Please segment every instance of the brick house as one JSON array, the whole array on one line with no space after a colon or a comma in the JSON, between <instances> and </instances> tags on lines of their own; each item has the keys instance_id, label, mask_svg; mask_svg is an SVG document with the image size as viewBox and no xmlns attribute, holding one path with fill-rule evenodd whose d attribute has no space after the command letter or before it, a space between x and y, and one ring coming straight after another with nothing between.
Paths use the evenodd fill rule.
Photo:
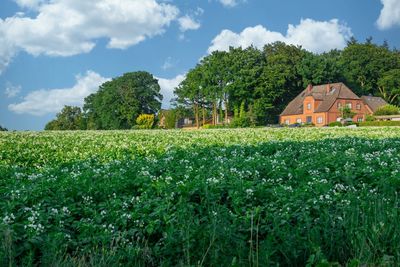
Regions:
<instances>
[{"instance_id":1,"label":"brick house","mask_svg":"<svg viewBox=\"0 0 400 267\"><path fill-rule=\"evenodd\" d=\"M367 115L372 114L378 108L383 105L388 104L380 97L365 96L359 97L354 93L343 83L334 83L332 84L328 84L312 86L311 84L296 97L292 100L280 115L280 123L283 124L306 123L312 123L318 126L324 126L341 119L340 107L349 106L356 115L352 118L354 122L358 122L365 121Z\"/></svg>"}]
</instances>

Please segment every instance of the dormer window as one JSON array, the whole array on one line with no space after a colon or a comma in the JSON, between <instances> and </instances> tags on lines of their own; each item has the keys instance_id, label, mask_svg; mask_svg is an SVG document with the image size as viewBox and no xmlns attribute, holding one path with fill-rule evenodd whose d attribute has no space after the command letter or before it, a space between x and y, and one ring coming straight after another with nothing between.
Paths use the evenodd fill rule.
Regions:
<instances>
[{"instance_id":1,"label":"dormer window","mask_svg":"<svg viewBox=\"0 0 400 267\"><path fill-rule=\"evenodd\" d=\"M307 110L311 110L311 103L307 103Z\"/></svg>"}]
</instances>

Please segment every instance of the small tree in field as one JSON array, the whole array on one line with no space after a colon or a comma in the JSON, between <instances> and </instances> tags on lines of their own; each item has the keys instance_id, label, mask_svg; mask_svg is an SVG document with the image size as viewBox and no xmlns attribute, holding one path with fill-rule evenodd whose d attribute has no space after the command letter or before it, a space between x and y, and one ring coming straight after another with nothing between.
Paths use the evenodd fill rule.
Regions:
<instances>
[{"instance_id":1,"label":"small tree in field","mask_svg":"<svg viewBox=\"0 0 400 267\"><path fill-rule=\"evenodd\" d=\"M140 114L136 120L136 123L139 129L150 129L153 127L154 123L154 115L152 114Z\"/></svg>"}]
</instances>

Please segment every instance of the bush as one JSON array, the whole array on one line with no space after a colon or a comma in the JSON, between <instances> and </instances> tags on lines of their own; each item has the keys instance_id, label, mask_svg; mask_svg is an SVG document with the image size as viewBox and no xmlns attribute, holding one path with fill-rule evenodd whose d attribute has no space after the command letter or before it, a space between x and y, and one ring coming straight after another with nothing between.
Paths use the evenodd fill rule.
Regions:
<instances>
[{"instance_id":1,"label":"bush","mask_svg":"<svg viewBox=\"0 0 400 267\"><path fill-rule=\"evenodd\" d=\"M364 121L366 122L361 122L360 121L359 126L369 127L367 126L400 126L400 121Z\"/></svg>"},{"instance_id":2,"label":"bush","mask_svg":"<svg viewBox=\"0 0 400 267\"><path fill-rule=\"evenodd\" d=\"M236 128L249 127L251 126L251 122L250 118L246 117L236 117L238 118L233 118L232 122L230 123L230 127Z\"/></svg>"},{"instance_id":3,"label":"bush","mask_svg":"<svg viewBox=\"0 0 400 267\"><path fill-rule=\"evenodd\" d=\"M381 107L377 109L377 110L374 114L375 116L384 115L396 115L400 113L400 110L398 106L388 104L388 105L381 106Z\"/></svg>"},{"instance_id":4,"label":"bush","mask_svg":"<svg viewBox=\"0 0 400 267\"><path fill-rule=\"evenodd\" d=\"M372 115L366 115L366 121L374 121L377 119Z\"/></svg>"},{"instance_id":5,"label":"bush","mask_svg":"<svg viewBox=\"0 0 400 267\"><path fill-rule=\"evenodd\" d=\"M164 128L167 129L171 129L175 128L177 119L177 115L175 111L173 110L168 110L163 112L164 118Z\"/></svg>"},{"instance_id":6,"label":"bush","mask_svg":"<svg viewBox=\"0 0 400 267\"><path fill-rule=\"evenodd\" d=\"M225 125L218 125L206 124L201 127L204 129L214 129L227 128L227 126Z\"/></svg>"},{"instance_id":7,"label":"bush","mask_svg":"<svg viewBox=\"0 0 400 267\"><path fill-rule=\"evenodd\" d=\"M342 127L343 126L341 122L335 121L336 122L332 122L327 125L330 127Z\"/></svg>"},{"instance_id":8,"label":"bush","mask_svg":"<svg viewBox=\"0 0 400 267\"><path fill-rule=\"evenodd\" d=\"M154 115L152 114L140 114L136 120L137 128L142 129L150 129L153 127L154 123Z\"/></svg>"}]
</instances>

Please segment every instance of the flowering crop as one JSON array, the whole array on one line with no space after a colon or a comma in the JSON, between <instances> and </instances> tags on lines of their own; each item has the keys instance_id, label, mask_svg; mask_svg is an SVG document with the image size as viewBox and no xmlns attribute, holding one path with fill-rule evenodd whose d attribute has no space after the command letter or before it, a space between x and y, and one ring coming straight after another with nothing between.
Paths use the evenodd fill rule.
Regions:
<instances>
[{"instance_id":1,"label":"flowering crop","mask_svg":"<svg viewBox=\"0 0 400 267\"><path fill-rule=\"evenodd\" d=\"M359 128L243 129L188 131L113 131L0 133L0 265L118 265L212 265L216 266L281 265L295 266L314 265L320 263L398 265L400 260L400 202L398 196L400 189L400 128L395 127L383 128Z\"/></svg>"}]
</instances>

